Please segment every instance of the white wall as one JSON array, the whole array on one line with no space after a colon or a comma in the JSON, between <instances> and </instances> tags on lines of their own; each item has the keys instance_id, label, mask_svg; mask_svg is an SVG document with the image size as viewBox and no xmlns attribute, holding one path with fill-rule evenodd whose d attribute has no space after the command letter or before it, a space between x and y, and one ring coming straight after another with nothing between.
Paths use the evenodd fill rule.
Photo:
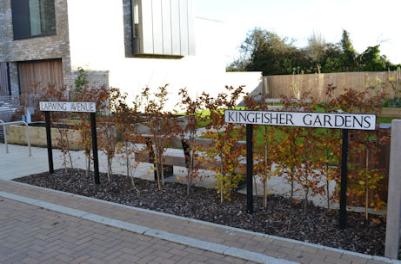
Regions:
<instances>
[{"instance_id":1,"label":"white wall","mask_svg":"<svg viewBox=\"0 0 401 264\"><path fill-rule=\"evenodd\" d=\"M225 85L247 85L248 92L254 89L260 81L261 73L243 73L239 75L225 72L224 39L224 23L196 17L194 28L196 43L196 55L177 59L125 58L123 14L122 0L68 0L71 61L73 71L79 67L92 71L109 71L109 86L117 87L126 92L133 98L146 86L153 88L166 84L170 85L169 91L173 94L169 103L170 108L176 104L178 91L180 88L187 87L193 95L199 95L204 91L214 95L223 90Z\"/></svg>"}]
</instances>

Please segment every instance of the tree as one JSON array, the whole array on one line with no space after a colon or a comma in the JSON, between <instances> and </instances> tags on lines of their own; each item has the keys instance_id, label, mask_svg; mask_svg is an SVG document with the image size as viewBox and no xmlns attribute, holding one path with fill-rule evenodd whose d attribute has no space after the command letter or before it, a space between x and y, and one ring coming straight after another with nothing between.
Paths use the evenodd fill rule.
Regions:
<instances>
[{"instance_id":1,"label":"tree","mask_svg":"<svg viewBox=\"0 0 401 264\"><path fill-rule=\"evenodd\" d=\"M257 142L258 134L261 133L262 139L262 144L256 144L254 154L254 172L261 181L263 186L263 206L266 210L267 206L268 188L268 184L270 180L274 173L274 162L277 162L278 158L277 150L279 149L279 144L276 133L277 129L264 125L266 126L259 126L256 134L255 132L253 141ZM249 96L245 96L244 100L246 108L249 110L260 111L268 111L268 104L262 101L256 101L253 97ZM255 187L255 191L257 191L257 187Z\"/></svg>"},{"instance_id":2,"label":"tree","mask_svg":"<svg viewBox=\"0 0 401 264\"><path fill-rule=\"evenodd\" d=\"M87 74L85 70L83 68L79 67L78 68L78 74L75 80L74 79L75 90L76 92L80 92L85 88L87 88L89 82L87 78Z\"/></svg>"},{"instance_id":3,"label":"tree","mask_svg":"<svg viewBox=\"0 0 401 264\"><path fill-rule=\"evenodd\" d=\"M342 64L342 58L341 60L342 53L341 49L338 44L327 43L326 46L325 53L324 53L322 58L321 59L321 73L339 72L343 71Z\"/></svg>"},{"instance_id":4,"label":"tree","mask_svg":"<svg viewBox=\"0 0 401 264\"><path fill-rule=\"evenodd\" d=\"M58 134L57 141L57 145L60 149L62 156L64 169L64 173L67 174L68 172L68 167L73 168L73 164L72 157L70 151L70 143L69 139L68 130L64 125L58 124L56 127ZM58 88L53 85L49 85L44 87L36 86L34 88L39 90L39 94L37 103L41 101L68 101L67 93L67 87ZM52 113L52 122L57 123L66 119L71 115L71 113L61 112Z\"/></svg>"},{"instance_id":5,"label":"tree","mask_svg":"<svg viewBox=\"0 0 401 264\"><path fill-rule=\"evenodd\" d=\"M350 145L350 157L358 157L363 159L362 165L350 163L349 177L350 181L348 194L354 198L358 198L363 201L365 209L365 215L367 221L368 219L368 208L380 209L386 204L377 193L383 183L384 175L384 171L371 165L377 165L379 154L379 147L389 140L388 136L379 130L375 131L352 131ZM372 87L365 91L360 92L350 89L346 90L344 94L340 95L333 104L337 104L338 108L346 112L363 113L374 113L379 116L384 98L385 97L380 86L378 87Z\"/></svg>"},{"instance_id":6,"label":"tree","mask_svg":"<svg viewBox=\"0 0 401 264\"><path fill-rule=\"evenodd\" d=\"M333 197L330 193L330 186L331 180L338 184L339 180L339 167L335 165L339 164L341 153L341 145L338 143L341 142L341 133L336 129L321 129L318 134L317 148L319 152L318 157L320 164L321 162L321 169L326 181L325 186L326 199L327 203L327 208L330 209L330 203ZM336 87L333 85L328 85L326 92L327 100L319 104L319 105L323 112L336 112L338 109L337 99L334 94Z\"/></svg>"},{"instance_id":7,"label":"tree","mask_svg":"<svg viewBox=\"0 0 401 264\"><path fill-rule=\"evenodd\" d=\"M356 60L357 54L352 44L348 31L344 30L343 30L342 34L342 38L340 42L342 50L342 63L343 71L354 71L356 68Z\"/></svg>"},{"instance_id":8,"label":"tree","mask_svg":"<svg viewBox=\"0 0 401 264\"><path fill-rule=\"evenodd\" d=\"M185 144L188 152L185 154L188 167L187 180L187 196L189 196L191 191L192 184L194 179L198 174L198 169L196 165L195 159L196 153L196 141L197 123L197 119L202 118L201 113L201 99L197 98L193 99L189 94L186 88L179 90L179 94L181 98L181 107L185 110L186 118L186 123L182 129L181 134L182 141L183 145Z\"/></svg>"},{"instance_id":9,"label":"tree","mask_svg":"<svg viewBox=\"0 0 401 264\"><path fill-rule=\"evenodd\" d=\"M341 40L337 43L327 43L321 35L315 33L309 37L307 46L303 48L295 47L293 41L289 41L288 38L282 38L278 34L257 28L249 32L240 49L240 57L230 65L227 70L232 71L262 71L264 75L274 75L300 73L322 73L339 72L362 71L379 71L394 70L398 67L390 63L385 56L380 53L379 45L368 47L362 54L358 54L353 45L348 31L343 30Z\"/></svg>"},{"instance_id":10,"label":"tree","mask_svg":"<svg viewBox=\"0 0 401 264\"><path fill-rule=\"evenodd\" d=\"M311 37L308 38L308 45L306 49L307 52L309 57L314 61L319 61L323 56L325 52L327 44L325 40L322 36L323 35L319 34L313 33Z\"/></svg>"},{"instance_id":11,"label":"tree","mask_svg":"<svg viewBox=\"0 0 401 264\"><path fill-rule=\"evenodd\" d=\"M99 143L100 148L106 156L107 160L107 166L108 170L107 171L108 181L111 182L112 170L112 165L114 157L115 157L117 144L117 137L116 128L114 124L113 116L110 116L106 117L102 117L103 121L100 130L99 137L100 141L100 145Z\"/></svg>"},{"instance_id":12,"label":"tree","mask_svg":"<svg viewBox=\"0 0 401 264\"><path fill-rule=\"evenodd\" d=\"M358 62L360 66L360 68L364 71L383 71L394 68L384 55L381 55L380 48L379 44L375 46L372 46L367 48L363 53L358 56Z\"/></svg>"},{"instance_id":13,"label":"tree","mask_svg":"<svg viewBox=\"0 0 401 264\"><path fill-rule=\"evenodd\" d=\"M246 38L240 49L240 58L232 63L229 67L229 70L248 71L263 71L263 75L287 74L291 74L298 68L309 63L308 59L304 52L296 48L291 41L286 38L282 38L275 33L260 29L255 29L249 33Z\"/></svg>"},{"instance_id":14,"label":"tree","mask_svg":"<svg viewBox=\"0 0 401 264\"><path fill-rule=\"evenodd\" d=\"M86 160L86 170L85 174L87 179L89 176L90 169L91 163L91 155L92 149L91 151L92 146L91 137L91 129L89 121L81 114L80 117L79 125L78 130L80 134L81 141L80 143L84 151L84 153Z\"/></svg>"},{"instance_id":15,"label":"tree","mask_svg":"<svg viewBox=\"0 0 401 264\"><path fill-rule=\"evenodd\" d=\"M306 48L305 47L305 52L312 62L314 67L315 67L317 72L320 73L322 65L324 62L323 60L325 56L327 47L327 44L323 37L319 34L314 33L309 39L308 37L308 44Z\"/></svg>"},{"instance_id":16,"label":"tree","mask_svg":"<svg viewBox=\"0 0 401 264\"><path fill-rule=\"evenodd\" d=\"M141 102L136 98L131 108L126 102L127 94L123 94L117 89L112 89L110 99L112 110L114 117L114 121L119 139L120 139L117 145L117 150L122 156L125 162L126 172L126 176L130 178L132 187L136 190L138 194L140 193L135 184L134 173L139 163L135 161L135 153L139 151L139 147L132 143L142 142L141 137L136 129L136 124L141 121L141 115L140 110Z\"/></svg>"},{"instance_id":17,"label":"tree","mask_svg":"<svg viewBox=\"0 0 401 264\"><path fill-rule=\"evenodd\" d=\"M208 164L212 170L216 172L216 189L220 197L220 202L223 203L224 199L230 199L232 193L238 186L243 177L239 172L239 168L243 167L240 161L240 157L244 155L244 147L237 144L244 136L244 129L233 124L224 122L224 110L229 109L235 109L239 100L243 94L243 86L235 89L232 87L226 87L227 93L220 93L215 99L208 94L204 93L201 97L202 102L209 113L210 122L207 126L208 130L203 136L214 140L214 143L201 149L205 152L200 159Z\"/></svg>"},{"instance_id":18,"label":"tree","mask_svg":"<svg viewBox=\"0 0 401 264\"><path fill-rule=\"evenodd\" d=\"M264 126L262 127L263 133L262 131L263 145L262 150L256 152L255 155L256 164L254 165L255 171L261 180L263 185L263 207L267 208L268 185L269 181L273 175L274 160L275 161L277 157L276 151L277 149L277 144L275 140L275 131L272 127Z\"/></svg>"},{"instance_id":19,"label":"tree","mask_svg":"<svg viewBox=\"0 0 401 264\"><path fill-rule=\"evenodd\" d=\"M295 191L295 185L297 178L298 169L302 167L303 157L304 152L307 152L304 147L307 146L303 143L305 135L305 128L299 127L284 127L280 128L284 135L281 141L277 146L277 150L278 164L275 173L278 175L285 175L284 177L290 185L290 198L293 199ZM302 111L311 110L311 102L314 102L313 98L307 93L302 93L300 100L294 101L291 98L283 97L283 110L288 111Z\"/></svg>"},{"instance_id":20,"label":"tree","mask_svg":"<svg viewBox=\"0 0 401 264\"><path fill-rule=\"evenodd\" d=\"M154 146L156 178L158 190L161 190L165 183L164 170L164 160L163 156L168 146L169 141L177 134L179 130L176 118L170 111L166 111L165 106L168 99L168 93L167 89L168 85L160 86L153 94L149 88L145 88L141 95L144 100L143 105L146 121L147 119L147 125L150 130L150 135L152 142L152 149Z\"/></svg>"},{"instance_id":21,"label":"tree","mask_svg":"<svg viewBox=\"0 0 401 264\"><path fill-rule=\"evenodd\" d=\"M59 136L57 139L57 144L60 148L62 155L64 169L64 173L67 174L68 172L68 167L72 169L73 169L73 163L71 154L70 150L70 146L69 133L68 129L58 126L57 129Z\"/></svg>"},{"instance_id":22,"label":"tree","mask_svg":"<svg viewBox=\"0 0 401 264\"><path fill-rule=\"evenodd\" d=\"M96 109L100 112L105 112L109 106L103 102L108 101L110 94L110 90L106 87L89 87L85 78L82 77L80 82L82 85L71 94L71 98L75 101L80 102L85 102L92 101L96 102ZM75 124L75 128L79 131L81 137L81 141L80 143L84 151L85 156L86 160L86 177L89 176L91 161L92 144L91 135L91 130L90 121L87 113L76 113L79 121ZM84 72L81 73L84 74Z\"/></svg>"}]
</instances>

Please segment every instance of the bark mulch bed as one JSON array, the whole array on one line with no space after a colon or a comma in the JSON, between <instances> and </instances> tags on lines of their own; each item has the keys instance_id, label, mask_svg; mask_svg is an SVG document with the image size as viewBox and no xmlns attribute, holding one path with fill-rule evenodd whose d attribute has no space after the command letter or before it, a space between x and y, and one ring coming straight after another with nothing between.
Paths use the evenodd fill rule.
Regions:
<instances>
[{"instance_id":1,"label":"bark mulch bed","mask_svg":"<svg viewBox=\"0 0 401 264\"><path fill-rule=\"evenodd\" d=\"M373 221L365 222L363 214L355 213L349 213L348 220L349 227L343 231L339 229L337 223L337 211L316 207L311 204L305 214L302 203L292 203L290 199L279 196L268 196L268 208L264 209L260 198L255 199L255 212L252 216L246 213L246 197L238 193L234 193L231 201L220 204L219 197L213 189L193 187L191 196L186 197L186 186L178 183L166 183L162 191L158 191L155 182L138 179L134 179L140 194L132 187L130 179L120 175L113 175L111 183L109 183L106 174L101 174L101 185L96 187L91 174L87 179L83 170L70 170L67 174L62 170L57 170L54 175L43 173L16 179L16 181L67 192L114 202L126 205L144 208L167 213L216 223L263 233L314 243L332 247L345 249L372 255L383 255L384 251L385 219L380 217L374 217Z\"/></svg>"}]
</instances>

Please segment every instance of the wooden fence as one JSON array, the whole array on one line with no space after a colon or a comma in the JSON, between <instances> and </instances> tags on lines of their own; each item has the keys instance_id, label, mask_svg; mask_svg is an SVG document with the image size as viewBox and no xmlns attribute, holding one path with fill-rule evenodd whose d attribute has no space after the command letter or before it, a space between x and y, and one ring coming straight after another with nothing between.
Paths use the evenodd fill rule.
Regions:
<instances>
[{"instance_id":1,"label":"wooden fence","mask_svg":"<svg viewBox=\"0 0 401 264\"><path fill-rule=\"evenodd\" d=\"M345 89L351 88L359 91L366 90L367 87L378 87L383 88L389 98L394 98L396 90L401 92L401 72L399 71L387 72L356 72L338 73L316 74L283 75L269 76L264 77L264 84L262 89L264 89L261 94L269 98L278 98L282 96L286 96L294 98L300 98L301 94L305 92L310 92L312 96L321 100L326 100L326 95L325 93L328 85L333 85L337 87L335 94L338 95L343 93Z\"/></svg>"}]
</instances>

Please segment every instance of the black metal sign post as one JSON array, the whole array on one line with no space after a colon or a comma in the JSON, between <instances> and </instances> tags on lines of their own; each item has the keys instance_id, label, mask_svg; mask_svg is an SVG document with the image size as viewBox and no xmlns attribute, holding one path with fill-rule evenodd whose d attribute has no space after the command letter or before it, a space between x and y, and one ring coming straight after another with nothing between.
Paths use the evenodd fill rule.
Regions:
<instances>
[{"instance_id":1,"label":"black metal sign post","mask_svg":"<svg viewBox=\"0 0 401 264\"><path fill-rule=\"evenodd\" d=\"M90 116L91 121L91 125L92 145L93 156L94 166L94 176L95 184L100 184L99 168L98 161L98 151L97 140L96 121L96 113L91 113Z\"/></svg>"},{"instance_id":2,"label":"black metal sign post","mask_svg":"<svg viewBox=\"0 0 401 264\"><path fill-rule=\"evenodd\" d=\"M45 116L46 128L47 148L48 152L48 157L49 173L52 174L54 173L53 158L52 148L51 131L51 119L50 112L46 111L45 113L44 111Z\"/></svg>"},{"instance_id":3,"label":"black metal sign post","mask_svg":"<svg viewBox=\"0 0 401 264\"><path fill-rule=\"evenodd\" d=\"M50 112L65 112L86 113L90 114L91 127L92 145L93 156L94 166L94 180L96 184L100 184L99 170L98 153L97 139L96 122L96 103L92 102L40 102L40 109L45 115L46 126L47 146L48 151L49 173L52 174L54 173L53 158L52 148L51 133L51 119Z\"/></svg>"},{"instance_id":4,"label":"black metal sign post","mask_svg":"<svg viewBox=\"0 0 401 264\"><path fill-rule=\"evenodd\" d=\"M246 169L247 177L246 175L247 195L247 211L249 214L253 214L253 125L251 124L247 124L246 127L246 163L247 161Z\"/></svg>"},{"instance_id":5,"label":"black metal sign post","mask_svg":"<svg viewBox=\"0 0 401 264\"><path fill-rule=\"evenodd\" d=\"M339 225L341 229L345 228L347 224L347 188L348 160L349 138L349 130L347 129L342 129L342 146L341 169L341 180L340 184L341 188L340 193L340 200L339 221Z\"/></svg>"}]
</instances>

